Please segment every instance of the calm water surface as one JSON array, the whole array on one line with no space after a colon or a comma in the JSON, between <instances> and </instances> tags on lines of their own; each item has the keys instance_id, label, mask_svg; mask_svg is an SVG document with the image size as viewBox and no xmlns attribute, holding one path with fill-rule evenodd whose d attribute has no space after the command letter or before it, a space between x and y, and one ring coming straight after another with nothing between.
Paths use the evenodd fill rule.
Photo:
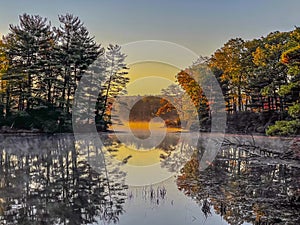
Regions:
<instances>
[{"instance_id":1,"label":"calm water surface","mask_svg":"<svg viewBox=\"0 0 300 225\"><path fill-rule=\"evenodd\" d=\"M250 147L254 144L281 152L288 147L289 141L262 137L242 137L231 136L220 149L215 160L207 162L210 166L204 170L199 163L204 155L203 150L208 137L188 134L189 140L177 133L168 133L159 144L153 146L134 140L126 133L117 134L100 134L99 137L103 146L96 145L93 138L84 135L79 139L67 134L50 136L46 135L24 136L20 137L9 135L0 135L0 224L93 224L148 225L157 224L167 225L200 224L300 224L299 204L300 186L299 161L287 159ZM157 140L162 136L157 134Z\"/></svg>"}]
</instances>

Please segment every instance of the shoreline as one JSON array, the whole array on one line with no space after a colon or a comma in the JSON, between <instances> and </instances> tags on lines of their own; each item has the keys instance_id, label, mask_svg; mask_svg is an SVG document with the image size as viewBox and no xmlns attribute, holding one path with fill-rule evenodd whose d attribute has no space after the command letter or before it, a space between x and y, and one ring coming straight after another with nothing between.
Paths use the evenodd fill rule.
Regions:
<instances>
[{"instance_id":1,"label":"shoreline","mask_svg":"<svg viewBox=\"0 0 300 225\"><path fill-rule=\"evenodd\" d=\"M13 135L20 136L36 136L40 135L43 136L47 135L48 136L69 135L73 135L75 133L73 132L61 132L50 133L38 131L24 130L21 129L17 130L0 130L0 135L7 136L15 136ZM243 137L248 136L273 139L279 139L277 138L284 139L295 139L300 138L300 135L290 136L267 136L266 134L260 133L235 133L225 132L223 137L232 137L232 136L236 137L240 136ZM175 133L173 134L180 133L186 134L189 133L200 133L204 135L208 135L215 134L217 135L220 134L222 135L224 133L216 132L204 132L198 131L200 132L194 131L182 130L180 131L167 131L167 133ZM110 130L106 130L108 131L100 131L96 132L100 135L101 134L106 134L123 133L125 134L129 132L120 130L118 131ZM89 134L84 132L80 134Z\"/></svg>"}]
</instances>

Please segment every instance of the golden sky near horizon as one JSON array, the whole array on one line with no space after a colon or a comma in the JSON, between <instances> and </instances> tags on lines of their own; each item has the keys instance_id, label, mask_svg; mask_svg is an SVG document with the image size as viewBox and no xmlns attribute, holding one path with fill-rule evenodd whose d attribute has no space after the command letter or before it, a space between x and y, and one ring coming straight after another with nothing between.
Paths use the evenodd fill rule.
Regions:
<instances>
[{"instance_id":1,"label":"golden sky near horizon","mask_svg":"<svg viewBox=\"0 0 300 225\"><path fill-rule=\"evenodd\" d=\"M164 63L154 62L140 62L142 63L137 63L127 66L130 68L128 74L130 81L127 85L127 89L128 95L156 95L160 94L161 89L165 88L176 81L175 75L181 70L175 67Z\"/></svg>"}]
</instances>

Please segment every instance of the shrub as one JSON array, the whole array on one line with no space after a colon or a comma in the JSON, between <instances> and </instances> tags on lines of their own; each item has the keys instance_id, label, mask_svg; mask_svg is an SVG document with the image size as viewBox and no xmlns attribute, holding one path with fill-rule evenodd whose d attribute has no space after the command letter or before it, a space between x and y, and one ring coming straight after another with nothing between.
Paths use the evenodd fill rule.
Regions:
<instances>
[{"instance_id":1,"label":"shrub","mask_svg":"<svg viewBox=\"0 0 300 225\"><path fill-rule=\"evenodd\" d=\"M273 136L274 135L286 136L291 135L295 135L300 134L300 120L298 119L294 120L288 121L276 121L275 125L272 125L267 128L266 134L269 135Z\"/></svg>"},{"instance_id":2,"label":"shrub","mask_svg":"<svg viewBox=\"0 0 300 225\"><path fill-rule=\"evenodd\" d=\"M289 115L293 117L294 118L300 118L300 103L296 103L298 104L294 104L294 105L289 107L288 111Z\"/></svg>"}]
</instances>

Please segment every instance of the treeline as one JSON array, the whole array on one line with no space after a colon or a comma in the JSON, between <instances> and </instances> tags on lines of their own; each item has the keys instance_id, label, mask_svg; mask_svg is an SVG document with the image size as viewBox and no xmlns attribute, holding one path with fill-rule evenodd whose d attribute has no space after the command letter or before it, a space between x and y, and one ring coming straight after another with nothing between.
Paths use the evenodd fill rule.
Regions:
<instances>
[{"instance_id":1,"label":"treeline","mask_svg":"<svg viewBox=\"0 0 300 225\"><path fill-rule=\"evenodd\" d=\"M177 111L173 110L169 110L165 111L162 113L160 113L161 107L161 105L168 104L169 107L175 108L170 102L162 97L156 96L147 96L136 102L132 108L131 108L129 116L129 121L136 122L150 121L153 117L160 116L165 122L167 127L168 126L176 127L180 126L180 121L179 116ZM128 97L131 98L135 98L133 97Z\"/></svg>"},{"instance_id":2,"label":"treeline","mask_svg":"<svg viewBox=\"0 0 300 225\"><path fill-rule=\"evenodd\" d=\"M226 110L230 119L237 123L249 123L248 128L251 127L252 120L258 120L260 115L269 117L270 121L265 121L259 126L270 135L291 135L300 133L300 67L300 28L296 27L293 31L285 32L273 32L264 37L246 41L240 38L231 39L227 42L209 58L202 58L189 68L180 72L177 76L177 80L181 87L187 92L198 109L199 115L199 119L207 122L209 119L209 103L201 88L199 88L197 79L204 79L201 75L201 65L205 65L209 67L220 84L226 104ZM194 76L197 69L200 74ZM256 131L259 125L250 131ZM274 126L274 120L278 120ZM246 124L243 128L247 129ZM238 121L241 119L245 121Z\"/></svg>"},{"instance_id":3,"label":"treeline","mask_svg":"<svg viewBox=\"0 0 300 225\"><path fill-rule=\"evenodd\" d=\"M48 132L71 131L72 108L74 104L74 96L81 78L86 75L100 75L100 79L90 79L90 85L95 90L99 89L99 93L94 101L96 106L91 110L95 111L96 124L99 130L105 130L110 122L109 109L115 96L124 88L129 80L126 76L128 68L124 62L125 56L118 45L110 45L105 49L95 41L79 18L70 14L60 15L58 19L60 24L58 27L52 26L49 20L43 17L24 14L20 16L20 21L18 25L9 25L9 32L0 41L0 126L21 129L35 129ZM240 127L246 131L265 131L271 135L287 135L300 133L300 105L299 101L300 85L300 28L296 27L293 31L285 32L273 32L264 37L258 39L248 40L237 38L229 40L209 58L202 58L190 67L177 74L177 81L196 107L201 126L205 129L209 126L211 115L210 103L198 83L202 83L205 78L201 74L208 66L220 84L226 104L226 109L231 120L244 125ZM162 94L172 96L183 94L171 87L163 90ZM178 113L183 118L192 116L189 108L182 107ZM164 110L176 109L165 101L157 114L164 114ZM81 98L81 105L91 100L88 95ZM260 124L253 126L253 121L261 119ZM82 118L92 113L87 112Z\"/></svg>"},{"instance_id":4,"label":"treeline","mask_svg":"<svg viewBox=\"0 0 300 225\"><path fill-rule=\"evenodd\" d=\"M120 45L110 45L105 49L95 41L79 18L71 14L61 15L58 18L60 24L58 27L52 26L50 20L37 15L24 14L19 17L20 21L18 25L10 25L8 34L0 40L0 117L0 126L22 129L36 129L47 132L72 131L71 118L74 95L80 80L86 74L90 74L90 67L94 62L92 72L102 77L94 85L100 86L95 109L97 124L99 129L105 130L111 119L106 114L106 109L110 106L110 101L129 81L126 75L127 68L124 62L126 56L121 51Z\"/></svg>"}]
</instances>

